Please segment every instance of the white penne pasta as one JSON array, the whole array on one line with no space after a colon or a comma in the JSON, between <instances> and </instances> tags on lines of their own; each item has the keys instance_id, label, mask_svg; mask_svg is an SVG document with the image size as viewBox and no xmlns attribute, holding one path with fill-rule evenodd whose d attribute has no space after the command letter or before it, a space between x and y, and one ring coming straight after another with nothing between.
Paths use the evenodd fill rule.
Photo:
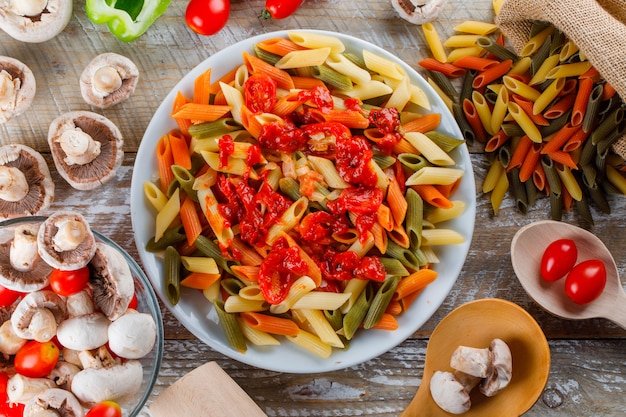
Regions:
<instances>
[{"instance_id":1,"label":"white penne pasta","mask_svg":"<svg viewBox=\"0 0 626 417\"><path fill-rule=\"evenodd\" d=\"M386 108L395 108L401 110L405 108L411 97L409 89L410 87L410 81L408 77L405 77L398 83L390 97L385 105Z\"/></svg>"},{"instance_id":2,"label":"white penne pasta","mask_svg":"<svg viewBox=\"0 0 626 417\"><path fill-rule=\"evenodd\" d=\"M217 172L214 170L209 168L205 173L195 178L192 189L197 191L200 190L207 189L211 187L216 184L217 178Z\"/></svg>"},{"instance_id":3,"label":"white penne pasta","mask_svg":"<svg viewBox=\"0 0 626 417\"><path fill-rule=\"evenodd\" d=\"M465 239L460 233L454 230L450 229L445 229L441 228L439 229L423 229L422 234L423 244L425 245L432 246L447 245L464 243Z\"/></svg>"},{"instance_id":4,"label":"white penne pasta","mask_svg":"<svg viewBox=\"0 0 626 417\"><path fill-rule=\"evenodd\" d=\"M331 54L326 60L326 65L338 72L349 77L351 81L357 84L365 84L371 81L371 74L367 71L348 59L342 54Z\"/></svg>"},{"instance_id":5,"label":"white penne pasta","mask_svg":"<svg viewBox=\"0 0 626 417\"><path fill-rule=\"evenodd\" d=\"M348 282L343 291L344 294L350 294L349 298L341 308L341 313L345 314L350 310L360 295L367 285L367 280L363 280L353 279Z\"/></svg>"},{"instance_id":6,"label":"white penne pasta","mask_svg":"<svg viewBox=\"0 0 626 417\"><path fill-rule=\"evenodd\" d=\"M218 140L225 136L222 134L213 136L199 139L192 137L190 143L190 153L200 153L200 151L204 150L212 152L219 152ZM248 131L242 129L240 130L236 130L227 134L235 141L244 142L251 139L252 137Z\"/></svg>"},{"instance_id":7,"label":"white penne pasta","mask_svg":"<svg viewBox=\"0 0 626 417\"><path fill-rule=\"evenodd\" d=\"M258 175L255 170L248 166L245 160L246 159L236 158L229 156L227 160L227 164L223 166L218 153L214 152L202 151L200 153L208 165L217 172L227 173L242 176L246 173L252 179L258 179Z\"/></svg>"},{"instance_id":8,"label":"white penne pasta","mask_svg":"<svg viewBox=\"0 0 626 417\"><path fill-rule=\"evenodd\" d=\"M220 297L221 285L219 280L218 280L208 288L202 291L203 296L209 301L212 302L216 300Z\"/></svg>"},{"instance_id":9,"label":"white penne pasta","mask_svg":"<svg viewBox=\"0 0 626 417\"><path fill-rule=\"evenodd\" d=\"M422 29L427 44L430 50L433 57L438 61L443 63L447 61L447 55L441 39L434 26L430 21L426 23L422 24Z\"/></svg>"},{"instance_id":10,"label":"white penne pasta","mask_svg":"<svg viewBox=\"0 0 626 417\"><path fill-rule=\"evenodd\" d=\"M333 347L342 348L345 346L335 331L324 316L322 310L304 309L299 309L299 311L304 317L315 334L319 337L321 341Z\"/></svg>"},{"instance_id":11,"label":"white penne pasta","mask_svg":"<svg viewBox=\"0 0 626 417\"><path fill-rule=\"evenodd\" d=\"M228 104L232 107L231 112L233 118L237 123L242 124L241 111L244 105L244 99L241 90L220 81L220 87L225 99Z\"/></svg>"},{"instance_id":12,"label":"white penne pasta","mask_svg":"<svg viewBox=\"0 0 626 417\"><path fill-rule=\"evenodd\" d=\"M398 80L402 80L407 74L400 64L399 64L372 52L367 50L363 50L362 53L365 65L370 70L385 76Z\"/></svg>"},{"instance_id":13,"label":"white penne pasta","mask_svg":"<svg viewBox=\"0 0 626 417\"><path fill-rule=\"evenodd\" d=\"M156 228L154 241L158 242L161 238L167 229L179 215L180 209L180 189L176 187L176 189L163 207L158 213L156 217Z\"/></svg>"},{"instance_id":14,"label":"white penne pasta","mask_svg":"<svg viewBox=\"0 0 626 417\"><path fill-rule=\"evenodd\" d=\"M330 48L332 53L340 53L345 51L345 46L337 37L314 33L293 31L288 33L289 39L296 44L308 48L322 48L326 47Z\"/></svg>"},{"instance_id":15,"label":"white penne pasta","mask_svg":"<svg viewBox=\"0 0 626 417\"><path fill-rule=\"evenodd\" d=\"M315 281L308 276L302 276L293 283L285 299L281 302L270 306L270 312L274 314L281 314L285 313L291 309L295 303L307 294L314 290L316 287Z\"/></svg>"},{"instance_id":16,"label":"white penne pasta","mask_svg":"<svg viewBox=\"0 0 626 417\"><path fill-rule=\"evenodd\" d=\"M313 334L307 331L301 330L297 336L285 336L287 340L320 357L324 359L330 357L332 351L332 347L326 343L322 342L320 338Z\"/></svg>"},{"instance_id":17,"label":"white penne pasta","mask_svg":"<svg viewBox=\"0 0 626 417\"><path fill-rule=\"evenodd\" d=\"M271 246L282 234L288 232L296 226L298 225L308 206L308 199L305 197L301 197L290 205L283 213L277 223L271 226L267 232L266 243Z\"/></svg>"},{"instance_id":18,"label":"white penne pasta","mask_svg":"<svg viewBox=\"0 0 626 417\"><path fill-rule=\"evenodd\" d=\"M446 221L457 218L463 214L465 210L466 206L465 202L461 200L452 200L452 207L448 208L440 208L438 207L431 210L424 216L425 220L433 224L437 224Z\"/></svg>"},{"instance_id":19,"label":"white penne pasta","mask_svg":"<svg viewBox=\"0 0 626 417\"><path fill-rule=\"evenodd\" d=\"M406 140L413 146L431 163L438 166L445 166L454 165L455 161L433 141L429 137L422 133L418 132L408 132L403 135Z\"/></svg>"},{"instance_id":20,"label":"white penne pasta","mask_svg":"<svg viewBox=\"0 0 626 417\"><path fill-rule=\"evenodd\" d=\"M254 328L247 323L239 317L237 317L237 321L244 337L251 343L257 346L275 346L280 345L280 342L273 336L267 333Z\"/></svg>"},{"instance_id":21,"label":"white penne pasta","mask_svg":"<svg viewBox=\"0 0 626 417\"><path fill-rule=\"evenodd\" d=\"M239 89L238 90L243 92L245 83L249 77L249 73L248 69L246 65L240 65L236 70L233 83L235 88Z\"/></svg>"},{"instance_id":22,"label":"white penne pasta","mask_svg":"<svg viewBox=\"0 0 626 417\"><path fill-rule=\"evenodd\" d=\"M556 164L556 171L563 185L567 190L573 199L577 201L581 201L583 196L582 190L578 182L572 173L570 168L561 164Z\"/></svg>"},{"instance_id":23,"label":"white penne pasta","mask_svg":"<svg viewBox=\"0 0 626 417\"><path fill-rule=\"evenodd\" d=\"M358 85L354 85L353 88L346 90L340 90L335 92L339 94L354 98L359 98L362 100L366 100L387 95L392 93L393 91L392 87L389 86L382 82L375 80L373 80L368 83Z\"/></svg>"},{"instance_id":24,"label":"white penne pasta","mask_svg":"<svg viewBox=\"0 0 626 417\"><path fill-rule=\"evenodd\" d=\"M384 172L377 163L370 159L368 165L371 170L376 173L377 177L377 181L376 186L385 192L389 184L389 179Z\"/></svg>"},{"instance_id":25,"label":"white penne pasta","mask_svg":"<svg viewBox=\"0 0 626 417\"><path fill-rule=\"evenodd\" d=\"M436 167L432 167L425 167L417 171L408 178L405 185L422 185L426 184L441 185L448 185L456 181L461 178L464 172L463 170L458 168Z\"/></svg>"},{"instance_id":26,"label":"white penne pasta","mask_svg":"<svg viewBox=\"0 0 626 417\"><path fill-rule=\"evenodd\" d=\"M357 253L361 257L365 256L374 246L374 238L372 234L368 232L368 236L363 243L359 238L346 250Z\"/></svg>"},{"instance_id":27,"label":"white penne pasta","mask_svg":"<svg viewBox=\"0 0 626 417\"><path fill-rule=\"evenodd\" d=\"M228 313L255 312L259 312L268 310L269 304L264 300L254 300L246 299L238 295L232 295L227 297L224 303L224 310Z\"/></svg>"},{"instance_id":28,"label":"white penne pasta","mask_svg":"<svg viewBox=\"0 0 626 417\"><path fill-rule=\"evenodd\" d=\"M454 27L454 30L457 32L479 35L484 36L492 33L498 30L498 26L495 24L481 21L477 21L467 20Z\"/></svg>"},{"instance_id":29,"label":"white penne pasta","mask_svg":"<svg viewBox=\"0 0 626 417\"><path fill-rule=\"evenodd\" d=\"M258 284L251 284L241 288L238 294L242 298L250 300L265 300L263 295Z\"/></svg>"},{"instance_id":30,"label":"white penne pasta","mask_svg":"<svg viewBox=\"0 0 626 417\"><path fill-rule=\"evenodd\" d=\"M167 202L168 200L167 196L163 193L155 183L149 181L145 181L143 187L144 195L148 201L157 212L161 211Z\"/></svg>"},{"instance_id":31,"label":"white penne pasta","mask_svg":"<svg viewBox=\"0 0 626 417\"><path fill-rule=\"evenodd\" d=\"M341 178L333 162L326 158L311 155L306 158L312 168L323 176L326 183L330 187L334 189L344 189L349 187L349 184Z\"/></svg>"},{"instance_id":32,"label":"white penne pasta","mask_svg":"<svg viewBox=\"0 0 626 417\"><path fill-rule=\"evenodd\" d=\"M197 190L197 194L201 209L203 213L220 244L225 245L229 245L233 238L234 234L231 227L225 225L225 221L219 212L217 199L210 188Z\"/></svg>"},{"instance_id":33,"label":"white penne pasta","mask_svg":"<svg viewBox=\"0 0 626 417\"><path fill-rule=\"evenodd\" d=\"M301 298L293 305L292 309L305 309L326 310L330 310L330 311L338 309L348 300L351 294L349 293L337 293L321 291L312 291Z\"/></svg>"},{"instance_id":34,"label":"white penne pasta","mask_svg":"<svg viewBox=\"0 0 626 417\"><path fill-rule=\"evenodd\" d=\"M408 88L410 97L409 98L410 102L423 108L429 110L431 109L431 104L425 92L421 88L414 84L409 83ZM388 77L382 77L383 82L393 89L397 88L402 81L402 79L399 80Z\"/></svg>"},{"instance_id":35,"label":"white penne pasta","mask_svg":"<svg viewBox=\"0 0 626 417\"><path fill-rule=\"evenodd\" d=\"M288 69L318 66L324 64L331 52L331 47L322 47L320 48L308 49L292 51L283 56L280 60L275 63L274 66L281 69Z\"/></svg>"},{"instance_id":36,"label":"white penne pasta","mask_svg":"<svg viewBox=\"0 0 626 417\"><path fill-rule=\"evenodd\" d=\"M439 258L436 254L432 247L424 245L423 244L420 248L425 259L427 263L431 264L435 264L440 263L440 259Z\"/></svg>"},{"instance_id":37,"label":"white penne pasta","mask_svg":"<svg viewBox=\"0 0 626 417\"><path fill-rule=\"evenodd\" d=\"M196 256L181 256L181 262L185 269L191 272L195 272L211 274L220 274L220 271L216 262L213 258Z\"/></svg>"}]
</instances>

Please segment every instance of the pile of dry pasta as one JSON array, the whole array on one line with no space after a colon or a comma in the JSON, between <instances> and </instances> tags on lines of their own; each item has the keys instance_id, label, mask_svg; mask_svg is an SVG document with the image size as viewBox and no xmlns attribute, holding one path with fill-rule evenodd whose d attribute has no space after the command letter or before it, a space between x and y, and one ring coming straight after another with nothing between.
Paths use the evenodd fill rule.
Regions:
<instances>
[{"instance_id":1,"label":"pile of dry pasta","mask_svg":"<svg viewBox=\"0 0 626 417\"><path fill-rule=\"evenodd\" d=\"M506 41L494 23L467 21L455 27L455 34L442 41L432 24L423 25L423 33L433 55L418 63L431 74L429 81L448 104L467 140L481 142L490 158L491 164L481 190L490 196L493 211L497 214L507 192L511 191L518 210L523 213L542 195L550 197L551 218L558 221L574 205L580 217L593 225L590 202L603 213L611 213L607 197L611 194L626 194L626 167L622 158L611 152L611 146L626 130L626 106L613 87L605 81L580 50L556 28L544 22L534 22L530 37L518 56L505 46ZM459 79L460 91L453 85L453 79Z\"/></svg>"},{"instance_id":2,"label":"pile of dry pasta","mask_svg":"<svg viewBox=\"0 0 626 417\"><path fill-rule=\"evenodd\" d=\"M449 153L466 142L438 131L442 115L431 112L427 96L399 64L369 51L348 51L338 37L308 32L290 32L288 38L271 38L254 45L254 53L243 52L242 63L217 79L211 79L211 68L196 78L192 97L177 96L171 113L179 128L163 134L155 151L159 169L159 181L144 183L144 193L156 216L154 237L146 249L163 253L167 297L173 305L181 299L181 286L201 290L215 308L231 346L244 353L249 345L276 345L286 340L325 358L336 348L346 348L359 329L397 329L396 317L406 311L423 289L438 277L432 265L439 262L434 247L465 242L463 235L447 227L445 222L462 214L466 203L452 199L464 173Z\"/></svg>"}]
</instances>

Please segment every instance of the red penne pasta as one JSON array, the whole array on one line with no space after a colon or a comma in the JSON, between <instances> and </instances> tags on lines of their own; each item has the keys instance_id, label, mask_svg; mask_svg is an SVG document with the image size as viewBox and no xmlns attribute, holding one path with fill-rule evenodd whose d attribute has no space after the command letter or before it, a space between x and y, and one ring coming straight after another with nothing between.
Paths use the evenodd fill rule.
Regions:
<instances>
[{"instance_id":1,"label":"red penne pasta","mask_svg":"<svg viewBox=\"0 0 626 417\"><path fill-rule=\"evenodd\" d=\"M462 108L464 113L467 120L471 127L477 141L484 143L487 139L487 134L483 124L479 116L475 106L471 99L463 99Z\"/></svg>"},{"instance_id":2,"label":"red penne pasta","mask_svg":"<svg viewBox=\"0 0 626 417\"><path fill-rule=\"evenodd\" d=\"M577 169L578 168L570 153L558 150L548 153L548 155L555 163L559 163L573 169Z\"/></svg>"},{"instance_id":3,"label":"red penne pasta","mask_svg":"<svg viewBox=\"0 0 626 417\"><path fill-rule=\"evenodd\" d=\"M169 140L169 134L163 135L157 144L156 151L156 155L159 174L160 190L165 193L168 188L170 183L175 179L171 169L174 161Z\"/></svg>"},{"instance_id":4,"label":"red penne pasta","mask_svg":"<svg viewBox=\"0 0 626 417\"><path fill-rule=\"evenodd\" d=\"M578 126L574 126L570 123L568 123L559 130L544 146L541 152L543 154L549 154L553 152L562 148L565 144L577 130L582 130L582 128Z\"/></svg>"},{"instance_id":5,"label":"red penne pasta","mask_svg":"<svg viewBox=\"0 0 626 417\"><path fill-rule=\"evenodd\" d=\"M532 175L532 180L536 188L541 191L545 189L546 185L546 175L541 161L537 161L535 168Z\"/></svg>"},{"instance_id":6,"label":"red penne pasta","mask_svg":"<svg viewBox=\"0 0 626 417\"><path fill-rule=\"evenodd\" d=\"M174 130L169 133L169 141L171 149L174 164L182 167L189 170L192 166L191 161L191 157L188 143L186 138L178 131Z\"/></svg>"},{"instance_id":7,"label":"red penne pasta","mask_svg":"<svg viewBox=\"0 0 626 417\"><path fill-rule=\"evenodd\" d=\"M171 114L171 117L175 119L186 119L194 121L210 122L218 119L230 112L232 108L226 105L196 104L198 103L186 103Z\"/></svg>"},{"instance_id":8,"label":"red penne pasta","mask_svg":"<svg viewBox=\"0 0 626 417\"><path fill-rule=\"evenodd\" d=\"M490 84L507 73L510 69L512 65L512 60L504 60L496 65L491 67L484 71L478 74L473 80L472 87L476 89L483 88Z\"/></svg>"},{"instance_id":9,"label":"red penne pasta","mask_svg":"<svg viewBox=\"0 0 626 417\"><path fill-rule=\"evenodd\" d=\"M180 92L178 92L174 100L172 111L173 113L178 111L181 107L190 101ZM182 118L177 118L179 119L175 119L179 129L183 134L187 134L189 126L192 124L191 120Z\"/></svg>"},{"instance_id":10,"label":"red penne pasta","mask_svg":"<svg viewBox=\"0 0 626 417\"><path fill-rule=\"evenodd\" d=\"M458 67L466 69L470 69L482 72L498 64L500 61L494 59L490 59L482 57L468 55L460 58L454 61L453 64Z\"/></svg>"},{"instance_id":11,"label":"red penne pasta","mask_svg":"<svg viewBox=\"0 0 626 417\"><path fill-rule=\"evenodd\" d=\"M209 104L210 97L211 93L211 82L210 78L211 74L211 70L210 68L196 78L194 81L193 102L199 104Z\"/></svg>"},{"instance_id":12,"label":"red penne pasta","mask_svg":"<svg viewBox=\"0 0 626 417\"><path fill-rule=\"evenodd\" d=\"M533 102L532 102L517 95L513 95L512 98L519 106L529 117L535 125L542 126L547 126L551 123L541 114L534 114L532 110L533 106Z\"/></svg>"},{"instance_id":13,"label":"red penne pasta","mask_svg":"<svg viewBox=\"0 0 626 417\"><path fill-rule=\"evenodd\" d=\"M422 290L429 284L435 281L437 277L437 273L430 269L420 269L399 282L396 288L393 299L402 299L409 295Z\"/></svg>"},{"instance_id":14,"label":"red penne pasta","mask_svg":"<svg viewBox=\"0 0 626 417\"><path fill-rule=\"evenodd\" d=\"M252 74L260 74L267 75L275 81L278 87L287 90L291 90L295 87L293 81L289 73L270 64L254 56L244 52L243 55L244 64L248 67L249 72Z\"/></svg>"},{"instance_id":15,"label":"red penne pasta","mask_svg":"<svg viewBox=\"0 0 626 417\"><path fill-rule=\"evenodd\" d=\"M239 315L247 324L256 329L268 333L289 336L296 336L300 331L300 330L296 323L290 319L253 312L244 312Z\"/></svg>"},{"instance_id":16,"label":"red penne pasta","mask_svg":"<svg viewBox=\"0 0 626 417\"><path fill-rule=\"evenodd\" d=\"M582 145L590 135L593 130L591 129L587 131L581 128L576 131L568 140L562 148L563 152L572 152L580 148Z\"/></svg>"},{"instance_id":17,"label":"red penne pasta","mask_svg":"<svg viewBox=\"0 0 626 417\"><path fill-rule=\"evenodd\" d=\"M180 214L181 222L185 231L185 233L189 245L193 244L202 231L202 227L195 202L190 197L186 197L180 207Z\"/></svg>"},{"instance_id":18,"label":"red penne pasta","mask_svg":"<svg viewBox=\"0 0 626 417\"><path fill-rule=\"evenodd\" d=\"M563 96L576 93L578 86L578 80L571 78L573 79L567 79L564 84L563 89L559 92L558 96Z\"/></svg>"},{"instance_id":19,"label":"red penne pasta","mask_svg":"<svg viewBox=\"0 0 626 417\"><path fill-rule=\"evenodd\" d=\"M329 112L323 112L316 109L311 109L308 111L312 114L317 114L320 119L326 122L335 122L340 123L349 128L364 129L370 125L369 120L365 117L360 112L351 110L333 110Z\"/></svg>"},{"instance_id":20,"label":"red penne pasta","mask_svg":"<svg viewBox=\"0 0 626 417\"><path fill-rule=\"evenodd\" d=\"M603 91L600 100L603 101L607 100L612 97L616 94L616 90L615 89L610 83L606 82L605 83L603 87Z\"/></svg>"},{"instance_id":21,"label":"red penne pasta","mask_svg":"<svg viewBox=\"0 0 626 417\"><path fill-rule=\"evenodd\" d=\"M273 38L258 42L257 46L261 49L276 55L283 56L290 52L308 49L296 44L290 40L282 38Z\"/></svg>"},{"instance_id":22,"label":"red penne pasta","mask_svg":"<svg viewBox=\"0 0 626 417\"><path fill-rule=\"evenodd\" d=\"M294 88L297 89L309 90L315 87L325 87L324 82L319 79L310 77L306 77L292 76L292 80L294 84Z\"/></svg>"},{"instance_id":23,"label":"red penne pasta","mask_svg":"<svg viewBox=\"0 0 626 417\"><path fill-rule=\"evenodd\" d=\"M434 130L438 127L441 121L441 115L437 113L431 113L414 119L401 125L402 132L418 132L425 133L429 131Z\"/></svg>"},{"instance_id":24,"label":"red penne pasta","mask_svg":"<svg viewBox=\"0 0 626 417\"><path fill-rule=\"evenodd\" d=\"M514 168L520 168L523 162L526 157L532 146L533 141L526 135L523 135L520 139L517 145L511 154L511 158L509 163L507 167L507 172Z\"/></svg>"},{"instance_id":25,"label":"red penne pasta","mask_svg":"<svg viewBox=\"0 0 626 417\"><path fill-rule=\"evenodd\" d=\"M422 185L411 185L410 187L414 189L420 196L424 201L433 206L441 208L450 208L453 206L452 202L439 191L434 185L428 184Z\"/></svg>"},{"instance_id":26,"label":"red penne pasta","mask_svg":"<svg viewBox=\"0 0 626 417\"><path fill-rule=\"evenodd\" d=\"M519 173L519 177L520 181L525 182L531 178L535 170L535 168L540 159L541 153L541 144L537 143L533 143L531 147L528 151L520 167Z\"/></svg>"},{"instance_id":27,"label":"red penne pasta","mask_svg":"<svg viewBox=\"0 0 626 417\"><path fill-rule=\"evenodd\" d=\"M466 70L462 68L456 66L450 63L443 63L433 58L428 57L418 62L421 67L428 70L440 72L449 77L454 78L463 76L466 72Z\"/></svg>"},{"instance_id":28,"label":"red penne pasta","mask_svg":"<svg viewBox=\"0 0 626 417\"><path fill-rule=\"evenodd\" d=\"M578 84L578 90L575 97L576 97L572 108L571 121L571 125L576 126L582 124L591 92L594 86L594 80L591 78L581 78Z\"/></svg>"},{"instance_id":29,"label":"red penne pasta","mask_svg":"<svg viewBox=\"0 0 626 417\"><path fill-rule=\"evenodd\" d=\"M493 152L501 147L505 143L511 138L501 129L494 135L488 140L485 146L485 151L489 152Z\"/></svg>"},{"instance_id":30,"label":"red penne pasta","mask_svg":"<svg viewBox=\"0 0 626 417\"><path fill-rule=\"evenodd\" d=\"M556 119L562 116L572 109L576 96L575 94L568 94L558 99L558 101L542 113L545 119Z\"/></svg>"}]
</instances>

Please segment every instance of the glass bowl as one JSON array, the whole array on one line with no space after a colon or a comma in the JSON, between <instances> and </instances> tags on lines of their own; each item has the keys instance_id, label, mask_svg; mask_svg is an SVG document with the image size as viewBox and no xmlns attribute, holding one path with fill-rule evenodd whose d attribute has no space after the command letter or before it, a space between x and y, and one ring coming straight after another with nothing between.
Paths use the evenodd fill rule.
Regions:
<instances>
[{"instance_id":1,"label":"glass bowl","mask_svg":"<svg viewBox=\"0 0 626 417\"><path fill-rule=\"evenodd\" d=\"M134 281L135 293L138 303L136 310L142 313L146 313L151 315L156 325L156 339L152 350L146 355L139 359L143 367L143 380L140 388L135 397L121 404L124 417L134 417L138 416L150 395L156 382L160 370L164 346L164 334L163 323L158 301L150 282L138 264L125 250L112 240L92 229L96 240L112 247L122 254L129 266ZM0 222L0 243L6 242L13 237L16 226L32 223L41 223L47 218L42 216L30 216L26 217L15 218Z\"/></svg>"}]
</instances>

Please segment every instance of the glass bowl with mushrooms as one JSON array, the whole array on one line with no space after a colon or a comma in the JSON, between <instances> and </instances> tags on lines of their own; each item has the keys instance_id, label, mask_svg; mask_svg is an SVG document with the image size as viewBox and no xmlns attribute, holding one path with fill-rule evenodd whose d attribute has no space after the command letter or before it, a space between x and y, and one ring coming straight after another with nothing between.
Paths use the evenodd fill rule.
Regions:
<instances>
[{"instance_id":1,"label":"glass bowl with mushrooms","mask_svg":"<svg viewBox=\"0 0 626 417\"><path fill-rule=\"evenodd\" d=\"M138 416L153 388L160 369L163 351L163 326L158 301L149 281L135 260L115 242L93 230L81 214L71 211L59 211L47 217L33 216L15 218L0 222L0 397L4 396L11 405L22 411L23 416L38 415L83 416L94 406L120 407L124 416ZM0 403L0 411L8 404Z\"/></svg>"}]
</instances>

